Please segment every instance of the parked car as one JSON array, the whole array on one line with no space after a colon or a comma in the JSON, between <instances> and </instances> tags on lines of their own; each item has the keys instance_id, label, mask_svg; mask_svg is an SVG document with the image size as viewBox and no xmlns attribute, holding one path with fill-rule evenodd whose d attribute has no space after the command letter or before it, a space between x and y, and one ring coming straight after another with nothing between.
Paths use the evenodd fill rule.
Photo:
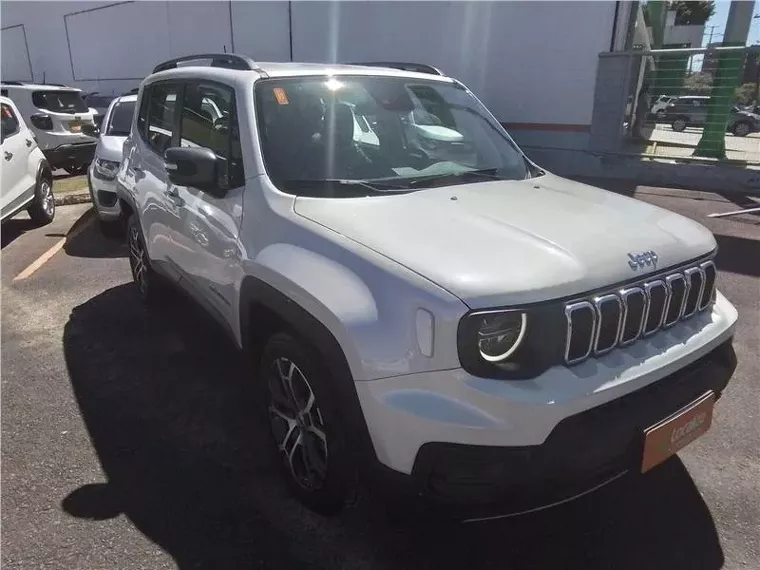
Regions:
<instances>
[{"instance_id":1,"label":"parked car","mask_svg":"<svg viewBox=\"0 0 760 570\"><path fill-rule=\"evenodd\" d=\"M685 96L678 98L675 102L668 105L666 120L670 122L673 130L677 132L683 132L688 126L703 127L706 121L710 96ZM760 131L760 116L740 109L736 106L732 106L726 130L737 136L746 136L751 133Z\"/></svg>"},{"instance_id":2,"label":"parked car","mask_svg":"<svg viewBox=\"0 0 760 570\"><path fill-rule=\"evenodd\" d=\"M657 99L652 106L650 110L651 115L653 115L658 119L664 119L667 114L667 109L668 105L676 101L678 97L666 95L660 95Z\"/></svg>"},{"instance_id":3,"label":"parked car","mask_svg":"<svg viewBox=\"0 0 760 570\"><path fill-rule=\"evenodd\" d=\"M101 230L104 235L111 236L121 235L124 226L115 186L116 175L121 164L123 144L130 131L137 95L125 95L113 99L106 110L100 129L94 126L87 126L84 132L98 138L93 160L88 169L87 180L93 204L98 216Z\"/></svg>"},{"instance_id":4,"label":"parked car","mask_svg":"<svg viewBox=\"0 0 760 570\"><path fill-rule=\"evenodd\" d=\"M39 224L46 224L54 220L55 206L51 169L39 147L32 132L27 127L22 116L12 100L6 97L0 96L0 115L2 126L0 149L3 155L1 172L0 199L0 216L3 221L26 209L32 220Z\"/></svg>"},{"instance_id":5,"label":"parked car","mask_svg":"<svg viewBox=\"0 0 760 570\"><path fill-rule=\"evenodd\" d=\"M704 432L710 424L714 404L734 371L733 337L738 312L716 288L715 238L697 222L646 203L552 175L527 158L489 111L460 83L444 75L375 67L259 62L233 54L182 57L160 64L142 83L117 178L117 194L127 223L130 265L139 298L152 305L179 286L207 310L259 369L254 378L287 482L301 501L322 514L339 512L357 482L369 482L390 495L442 505L456 518L479 519L558 504L625 475L649 471ZM405 119L413 112L433 114L472 146L473 153L445 161L406 140ZM368 118L379 144L356 139L355 109ZM203 111L203 100L213 101L221 116Z\"/></svg>"},{"instance_id":6,"label":"parked car","mask_svg":"<svg viewBox=\"0 0 760 570\"><path fill-rule=\"evenodd\" d=\"M88 107L94 112L94 122L99 128L103 119L111 103L118 96L114 95L104 95L97 92L92 92L83 95L83 98Z\"/></svg>"},{"instance_id":7,"label":"parked car","mask_svg":"<svg viewBox=\"0 0 760 570\"><path fill-rule=\"evenodd\" d=\"M83 100L81 90L67 86L47 84L42 85L18 82L7 82L2 84L2 94L13 100L27 124L34 134L42 151L53 169L62 168L71 174L83 174L92 159L95 146L94 140L82 132L82 126L94 123L93 118L94 114Z\"/></svg>"}]
</instances>

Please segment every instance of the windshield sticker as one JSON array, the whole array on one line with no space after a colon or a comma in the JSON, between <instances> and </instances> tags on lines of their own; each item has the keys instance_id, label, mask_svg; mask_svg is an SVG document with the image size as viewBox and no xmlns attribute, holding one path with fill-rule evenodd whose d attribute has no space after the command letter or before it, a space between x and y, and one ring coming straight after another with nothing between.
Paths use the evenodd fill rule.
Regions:
<instances>
[{"instance_id":1,"label":"windshield sticker","mask_svg":"<svg viewBox=\"0 0 760 570\"><path fill-rule=\"evenodd\" d=\"M281 105L288 105L289 103L285 90L281 87L277 87L273 89L273 93L278 104Z\"/></svg>"}]
</instances>

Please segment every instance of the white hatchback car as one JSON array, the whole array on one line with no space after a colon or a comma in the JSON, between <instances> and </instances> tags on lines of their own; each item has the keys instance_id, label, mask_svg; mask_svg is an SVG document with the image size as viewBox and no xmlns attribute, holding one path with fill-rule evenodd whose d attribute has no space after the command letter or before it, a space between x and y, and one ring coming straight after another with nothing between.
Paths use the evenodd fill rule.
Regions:
<instances>
[{"instance_id":1,"label":"white hatchback car","mask_svg":"<svg viewBox=\"0 0 760 570\"><path fill-rule=\"evenodd\" d=\"M692 220L649 204L552 175L529 160L483 104L460 82L444 75L377 67L290 63L260 63L234 53L184 57L163 63L143 82L117 177L117 192L128 223L129 258L137 293L148 303L161 299L162 283L181 287L212 315L259 368L254 377L287 482L304 503L323 513L340 510L360 477L395 495L424 498L469 519L523 512L568 500L625 475L650 471L709 429L714 406L736 366L732 342L738 312L716 288L716 241L708 230ZM411 142L404 121L414 112L433 114L443 126L459 133L470 152L446 156ZM364 140L356 131L356 116L366 116L376 138ZM177 64L210 59L211 66Z\"/></svg>"},{"instance_id":2,"label":"white hatchback car","mask_svg":"<svg viewBox=\"0 0 760 570\"><path fill-rule=\"evenodd\" d=\"M98 137L93 160L88 169L88 184L93 204L100 222L100 228L104 235L115 236L122 233L121 210L116 194L115 179L122 160L123 143L129 134L137 97L136 93L117 97L112 100L104 114L100 129L93 127L85 127L85 132Z\"/></svg>"},{"instance_id":3,"label":"white hatchback car","mask_svg":"<svg viewBox=\"0 0 760 570\"><path fill-rule=\"evenodd\" d=\"M72 174L83 174L92 159L96 141L82 131L83 126L94 124L95 111L89 108L82 97L81 90L67 86L46 84L41 85L18 82L4 82L1 87L3 95L13 100L28 126L34 133L40 148L44 154L53 170L61 168Z\"/></svg>"},{"instance_id":4,"label":"white hatchback car","mask_svg":"<svg viewBox=\"0 0 760 570\"><path fill-rule=\"evenodd\" d=\"M0 114L2 121L2 131L0 149L2 156L0 195L0 207L2 221L26 208L32 220L40 224L46 224L53 220L55 212L55 204L52 186L53 180L51 170L32 133L28 128L13 102L8 98L0 96Z\"/></svg>"}]
</instances>

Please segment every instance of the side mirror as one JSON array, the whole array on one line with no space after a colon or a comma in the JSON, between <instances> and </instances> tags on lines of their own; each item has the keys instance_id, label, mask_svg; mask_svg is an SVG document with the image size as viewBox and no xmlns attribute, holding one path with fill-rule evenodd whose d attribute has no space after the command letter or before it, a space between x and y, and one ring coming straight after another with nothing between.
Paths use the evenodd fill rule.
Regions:
<instances>
[{"instance_id":1,"label":"side mirror","mask_svg":"<svg viewBox=\"0 0 760 570\"><path fill-rule=\"evenodd\" d=\"M86 135L91 137L96 138L100 136L100 130L98 126L94 125L84 124L81 128L82 133Z\"/></svg>"},{"instance_id":2,"label":"side mirror","mask_svg":"<svg viewBox=\"0 0 760 570\"><path fill-rule=\"evenodd\" d=\"M195 187L217 197L226 193L219 187L217 174L218 168L218 161L214 152L207 148L199 147L175 147L165 150L165 167L170 181L175 185Z\"/></svg>"}]
</instances>

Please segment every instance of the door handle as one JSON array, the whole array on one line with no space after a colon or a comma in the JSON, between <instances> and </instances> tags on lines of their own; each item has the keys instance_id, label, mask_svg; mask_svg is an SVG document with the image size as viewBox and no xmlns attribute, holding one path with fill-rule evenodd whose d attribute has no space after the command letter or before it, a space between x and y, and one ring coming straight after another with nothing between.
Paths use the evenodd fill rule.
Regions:
<instances>
[{"instance_id":1,"label":"door handle","mask_svg":"<svg viewBox=\"0 0 760 570\"><path fill-rule=\"evenodd\" d=\"M27 147L31 147L32 143L32 140L28 139L26 139L26 145Z\"/></svg>"},{"instance_id":2,"label":"door handle","mask_svg":"<svg viewBox=\"0 0 760 570\"><path fill-rule=\"evenodd\" d=\"M5 150L4 155L5 160L9 160L13 157L13 153L10 152Z\"/></svg>"},{"instance_id":3,"label":"door handle","mask_svg":"<svg viewBox=\"0 0 760 570\"><path fill-rule=\"evenodd\" d=\"M165 190L165 194L170 197L175 198L179 198L179 192L177 188L175 187L169 187Z\"/></svg>"}]
</instances>

